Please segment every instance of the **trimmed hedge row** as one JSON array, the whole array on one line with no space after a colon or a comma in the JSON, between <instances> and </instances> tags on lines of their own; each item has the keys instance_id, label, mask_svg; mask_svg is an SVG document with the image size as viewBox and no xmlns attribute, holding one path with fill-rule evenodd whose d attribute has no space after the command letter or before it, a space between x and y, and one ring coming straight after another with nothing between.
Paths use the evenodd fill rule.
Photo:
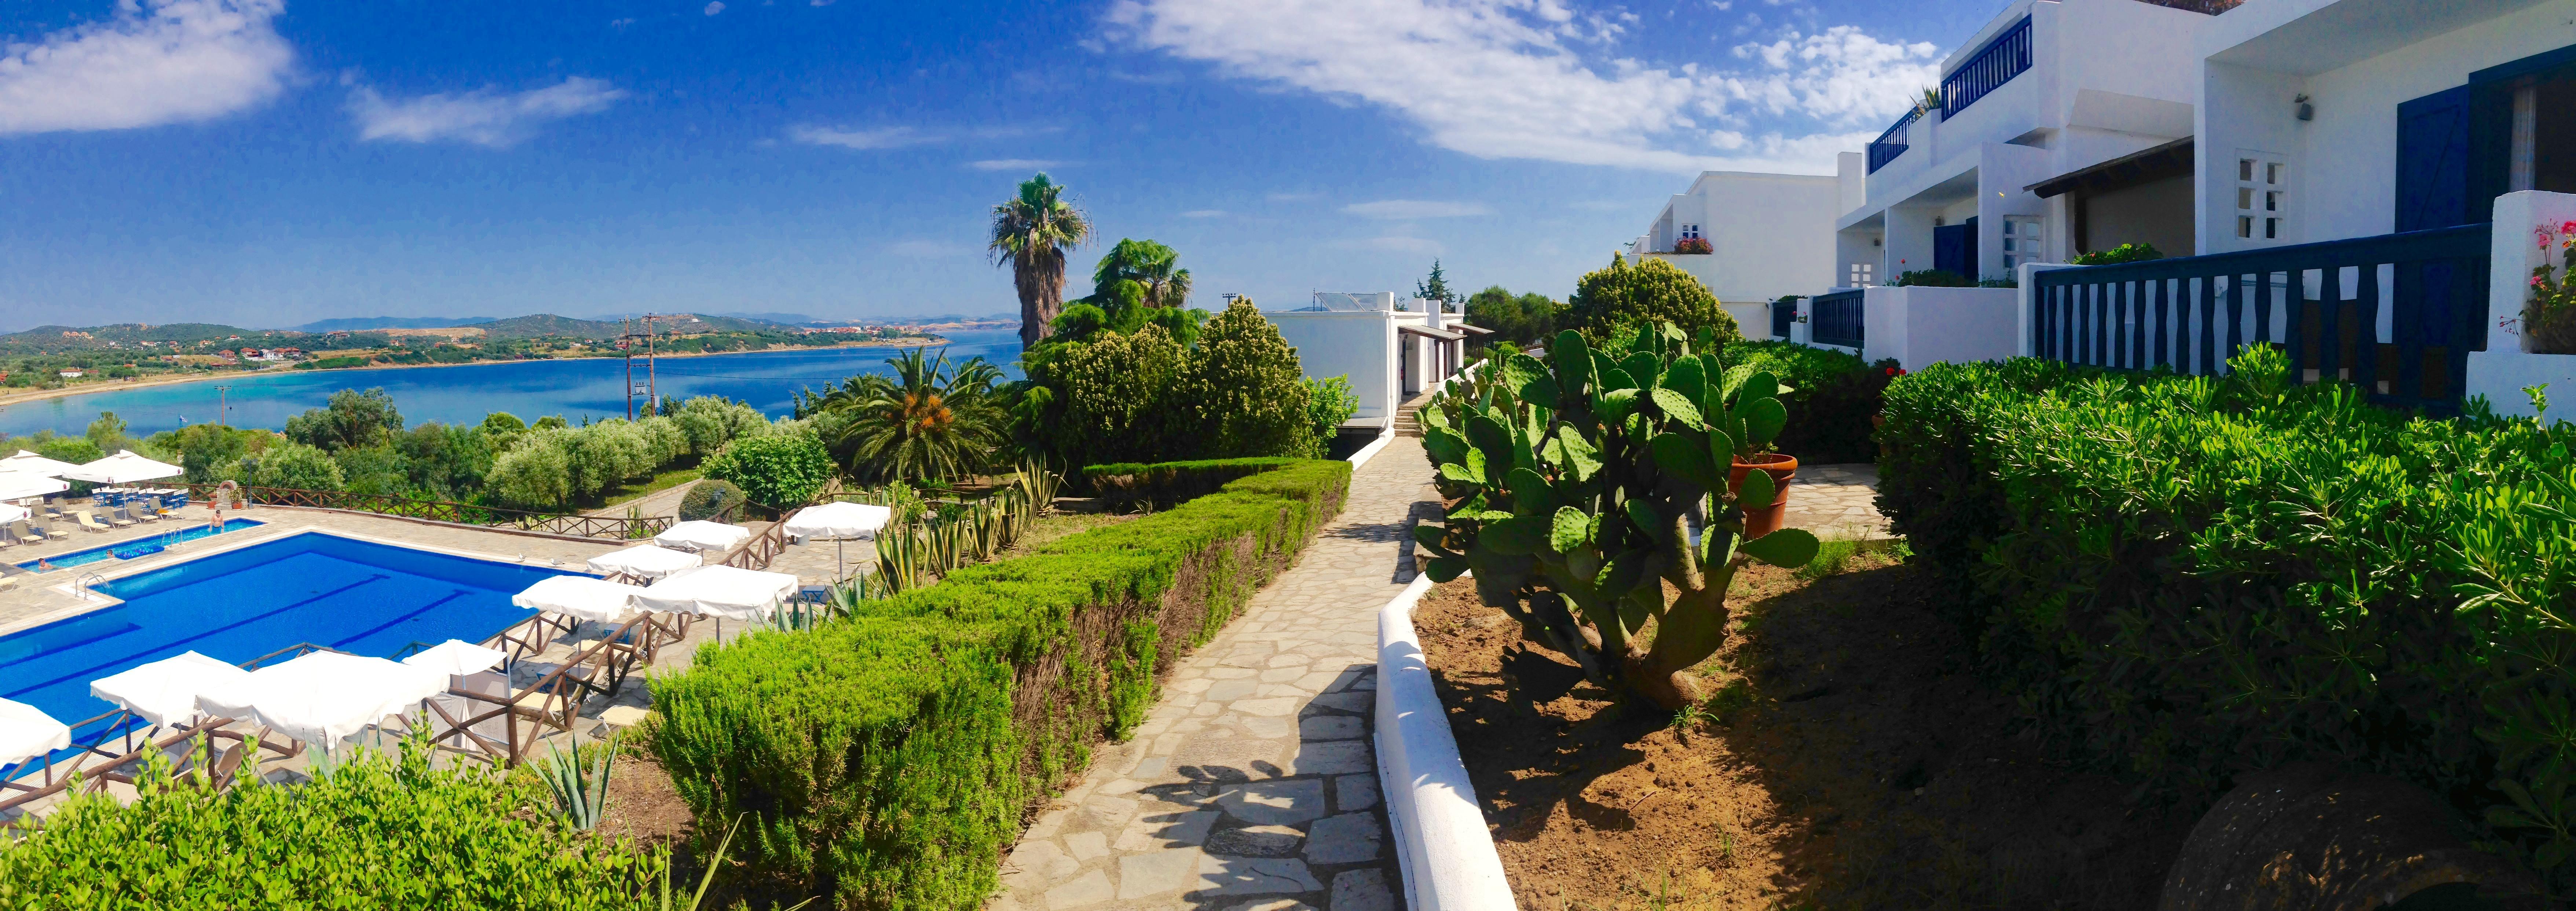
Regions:
<instances>
[{"instance_id":1,"label":"trimmed hedge row","mask_svg":"<svg viewBox=\"0 0 2576 911\"><path fill-rule=\"evenodd\" d=\"M1078 481L1083 490L1122 506L1148 501L1158 509L1214 493L1233 480L1310 461L1302 458L1263 457L1150 463L1114 463L1089 466L1081 470Z\"/></svg>"},{"instance_id":2,"label":"trimmed hedge row","mask_svg":"<svg viewBox=\"0 0 2576 911\"><path fill-rule=\"evenodd\" d=\"M1871 418L1880 413L1884 390L1901 372L1892 358L1870 363L1846 352L1773 340L1727 344L1722 356L1727 366L1754 364L1775 374L1792 390L1780 397L1798 419L1789 423L1775 443L1778 450L1813 465L1876 462L1878 455Z\"/></svg>"},{"instance_id":3,"label":"trimmed hedge row","mask_svg":"<svg viewBox=\"0 0 2576 911\"><path fill-rule=\"evenodd\" d=\"M2104 374L2033 360L1927 367L1888 389L1880 505L1948 593L1984 662L2064 746L2140 781L2141 793L2203 807L2242 773L2307 759L2394 775L2434 789L2486 824L2494 847L2547 871L2575 851L2576 800L2566 792L2576 769L2576 740L2562 735L2576 691L2570 592L2576 592L2575 426L2495 418L2478 402L2459 420L2423 420L2366 405L2359 390L2338 384L2288 388L2285 360L2268 348L2241 354L2229 379Z\"/></svg>"},{"instance_id":4,"label":"trimmed hedge row","mask_svg":"<svg viewBox=\"0 0 2576 911\"><path fill-rule=\"evenodd\" d=\"M1160 674L1181 651L1205 642L1343 506L1352 467L1341 461L1286 460L1162 513L1052 541L1026 556L957 569L935 585L862 604L856 613L807 632L754 632L698 652L690 669L652 681L657 714L647 739L704 828L748 812L736 854L786 893L828 896L846 908L966 909L979 907L996 885L998 859L1029 814L1088 760L1092 743L1128 736L1153 702Z\"/></svg>"},{"instance_id":5,"label":"trimmed hedge row","mask_svg":"<svg viewBox=\"0 0 2576 911\"><path fill-rule=\"evenodd\" d=\"M498 909L645 909L666 870L664 855L566 830L553 821L552 799L534 775L497 776L479 768L433 769L425 739L407 744L400 759L365 751L311 782L291 787L252 783L217 792L168 777L168 763L159 761L141 780L140 796L128 806L109 794L82 794L47 812L39 830L14 843L0 830L0 907L15 909L185 908Z\"/></svg>"}]
</instances>

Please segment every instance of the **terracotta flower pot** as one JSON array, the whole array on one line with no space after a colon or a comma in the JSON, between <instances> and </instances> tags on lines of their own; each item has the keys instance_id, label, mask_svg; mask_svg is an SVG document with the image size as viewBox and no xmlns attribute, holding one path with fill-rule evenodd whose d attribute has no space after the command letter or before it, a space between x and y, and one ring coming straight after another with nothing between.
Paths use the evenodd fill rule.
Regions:
<instances>
[{"instance_id":1,"label":"terracotta flower pot","mask_svg":"<svg viewBox=\"0 0 2576 911\"><path fill-rule=\"evenodd\" d=\"M1740 494L1743 481L1749 472L1758 468L1771 476L1776 492L1773 503L1765 509L1744 510L1744 536L1748 539L1763 536L1782 527L1790 491L1790 482L1799 463L1795 457L1784 453L1767 453L1750 456L1748 461L1739 457L1730 467L1729 493Z\"/></svg>"}]
</instances>

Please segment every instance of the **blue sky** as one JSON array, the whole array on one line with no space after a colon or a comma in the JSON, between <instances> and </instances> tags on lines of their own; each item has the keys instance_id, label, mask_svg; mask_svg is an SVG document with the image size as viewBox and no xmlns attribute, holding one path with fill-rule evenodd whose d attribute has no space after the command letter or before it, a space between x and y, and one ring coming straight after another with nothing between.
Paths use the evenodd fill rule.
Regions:
<instances>
[{"instance_id":1,"label":"blue sky","mask_svg":"<svg viewBox=\"0 0 2576 911\"><path fill-rule=\"evenodd\" d=\"M1082 272L1117 237L1152 237L1178 248L1204 296L1245 292L1270 305L1317 290L1408 290L1437 256L1454 281L1563 295L1703 168L1831 172L1833 150L1853 149L1891 121L1939 58L2004 4L1886 0L1692 0L1593 5L1556 0L1149 0L960 4L809 0L487 2L483 0L19 0L0 19L0 329L62 323L209 321L271 327L330 317L780 311L835 317L1016 311L1009 278L982 256L985 212L1039 168L1069 185L1104 237L1075 255Z\"/></svg>"}]
</instances>

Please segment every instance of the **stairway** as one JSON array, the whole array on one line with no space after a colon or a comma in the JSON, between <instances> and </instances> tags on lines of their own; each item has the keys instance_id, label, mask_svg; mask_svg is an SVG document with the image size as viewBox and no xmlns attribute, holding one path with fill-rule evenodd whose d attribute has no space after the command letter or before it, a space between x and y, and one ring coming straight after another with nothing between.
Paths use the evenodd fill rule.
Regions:
<instances>
[{"instance_id":1,"label":"stairway","mask_svg":"<svg viewBox=\"0 0 2576 911\"><path fill-rule=\"evenodd\" d=\"M1417 413L1431 399L1431 393L1425 392L1400 405L1394 421L1395 435L1402 437L1420 437L1424 434Z\"/></svg>"}]
</instances>

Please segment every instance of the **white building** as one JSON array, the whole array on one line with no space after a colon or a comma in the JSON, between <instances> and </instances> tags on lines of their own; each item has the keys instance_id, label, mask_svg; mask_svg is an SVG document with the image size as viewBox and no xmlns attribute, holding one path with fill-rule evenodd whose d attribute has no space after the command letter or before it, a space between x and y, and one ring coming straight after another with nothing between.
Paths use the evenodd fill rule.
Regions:
<instances>
[{"instance_id":1,"label":"white building","mask_svg":"<svg viewBox=\"0 0 2576 911\"><path fill-rule=\"evenodd\" d=\"M1942 62L1938 104L1921 104L1860 153L1843 153L1839 163L1842 208L1836 226L1836 287L1889 284L1902 272L1941 268L1975 280L2007 278L2023 262L2063 262L2077 252L2147 240L2171 256L2193 248L2189 165L2200 76L2196 38L2219 18L2196 10L2200 0L2017 0Z\"/></svg>"},{"instance_id":2,"label":"white building","mask_svg":"<svg viewBox=\"0 0 2576 911\"><path fill-rule=\"evenodd\" d=\"M1466 325L1459 314L1443 312L1419 299L1399 300L1393 292L1342 293L1317 291L1310 306L1262 312L1297 351L1306 377L1317 379L1345 376L1360 406L1344 427L1344 434L1376 435L1390 429L1401 405L1463 368L1465 340L1471 335L1489 334L1491 330Z\"/></svg>"},{"instance_id":3,"label":"white building","mask_svg":"<svg viewBox=\"0 0 2576 911\"><path fill-rule=\"evenodd\" d=\"M1645 233L1631 242L1630 257L1661 259L1696 277L1728 309L1748 337L1767 336L1770 302L1789 295L1805 295L1837 283L1833 240L1840 187L1836 177L1763 173L1704 171L1684 193L1672 196ZM1706 242L1707 253L1677 252L1687 242Z\"/></svg>"}]
</instances>

